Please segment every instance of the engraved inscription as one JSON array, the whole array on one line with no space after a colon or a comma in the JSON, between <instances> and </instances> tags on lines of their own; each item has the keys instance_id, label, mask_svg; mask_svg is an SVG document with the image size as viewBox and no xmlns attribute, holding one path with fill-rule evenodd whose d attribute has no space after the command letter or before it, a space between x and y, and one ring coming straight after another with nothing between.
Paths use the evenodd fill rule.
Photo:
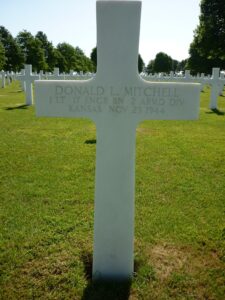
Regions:
<instances>
[{"instance_id":1,"label":"engraved inscription","mask_svg":"<svg viewBox=\"0 0 225 300\"><path fill-rule=\"evenodd\" d=\"M124 114L128 113L133 114L162 114L166 113L166 108L170 107L174 108L183 106L184 101L179 94L176 88L166 87L164 88L155 86L147 87L133 87L127 86L120 88L111 86L107 88L102 86L85 86L81 85L73 86L67 85L69 86L56 85L54 95L50 96L49 103L55 105L68 104L68 109L70 112L85 113L99 113L106 112L114 114Z\"/></svg>"}]
</instances>

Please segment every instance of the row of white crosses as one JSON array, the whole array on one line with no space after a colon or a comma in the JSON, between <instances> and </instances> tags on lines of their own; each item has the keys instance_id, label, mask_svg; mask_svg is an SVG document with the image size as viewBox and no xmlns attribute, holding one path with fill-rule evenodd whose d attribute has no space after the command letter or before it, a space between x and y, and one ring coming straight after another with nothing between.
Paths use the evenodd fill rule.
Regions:
<instances>
[{"instance_id":1,"label":"row of white crosses","mask_svg":"<svg viewBox=\"0 0 225 300\"><path fill-rule=\"evenodd\" d=\"M218 96L222 94L225 82L224 74L220 74L219 68L213 68L212 77L205 77L203 73L201 76L194 77L190 75L190 71L188 70L185 71L185 77L178 76L174 76L174 74L171 70L170 76L165 76L162 74L151 76L143 76L144 79L154 82L178 82L201 83L201 90L203 90L206 84L211 85L211 90L210 103L209 105L210 109L217 109L217 102ZM82 80L94 77L92 74L88 74L85 76L81 74L75 74L71 69L70 74L59 74L59 68L54 68L53 74L49 73L45 74L41 70L39 75L37 74L32 74L32 65L25 65L25 70L21 70L21 74L17 75L17 79L21 81L22 88L26 94L26 105L33 105L33 100L32 85L35 79L39 79L62 80L69 80L78 79ZM2 76L2 85L5 86L5 77ZM28 86L28 90L26 90L26 85ZM9 73L7 77L9 81Z\"/></svg>"},{"instance_id":2,"label":"row of white crosses","mask_svg":"<svg viewBox=\"0 0 225 300\"><path fill-rule=\"evenodd\" d=\"M22 69L19 74L16 74L16 78L19 82L20 81L21 88L25 93L26 91L26 83L24 75L25 75L25 69ZM26 69L26 64L25 67Z\"/></svg>"},{"instance_id":3,"label":"row of white crosses","mask_svg":"<svg viewBox=\"0 0 225 300\"><path fill-rule=\"evenodd\" d=\"M196 83L200 83L201 85L201 91L203 91L205 85L210 85L211 87L210 101L209 108L212 109L217 109L217 105L218 95L222 95L225 83L224 75L222 72L220 75L220 69L218 68L213 68L212 72L212 76L205 77L203 73L201 76L194 77L192 76L191 75L189 70L185 70L185 74L183 78L183 76L174 76L174 72L170 72L170 76L163 76L163 74L156 75L152 76L152 75L148 76L144 75L143 78L146 80L154 82L183 82Z\"/></svg>"},{"instance_id":4,"label":"row of white crosses","mask_svg":"<svg viewBox=\"0 0 225 300\"><path fill-rule=\"evenodd\" d=\"M28 63L25 67L24 72L21 73L23 74L17 75L17 79L22 82L21 83L22 87L25 92L26 97L26 101L25 102L28 106L33 104L33 85L34 81L40 79L40 75L36 75L32 73L32 65L28 65Z\"/></svg>"},{"instance_id":5,"label":"row of white crosses","mask_svg":"<svg viewBox=\"0 0 225 300\"><path fill-rule=\"evenodd\" d=\"M62 117L72 117L76 118L85 117L92 119L96 123L97 133L97 146L95 196L93 274L93 279L127 279L132 277L134 264L133 252L134 242L134 206L135 162L135 135L137 125L144 120L186 120L197 119L199 113L200 85L193 83L159 83L147 82L138 76L138 53L141 7L141 1L103 1L97 1L97 31L98 63L96 76L90 80L82 81L77 80L65 81L35 81L36 103L36 111L38 116Z\"/></svg>"},{"instance_id":6,"label":"row of white crosses","mask_svg":"<svg viewBox=\"0 0 225 300\"><path fill-rule=\"evenodd\" d=\"M220 69L218 68L213 68L212 73L212 77L205 77L204 74L201 74L201 76L193 77L190 75L190 71L188 70L185 71L185 78L186 78L188 82L197 82L201 84L201 91L203 91L205 85L209 85L211 86L210 101L209 108L212 109L217 109L217 106L218 96L222 94L224 88L225 82L224 78L221 76L220 78Z\"/></svg>"},{"instance_id":7,"label":"row of white crosses","mask_svg":"<svg viewBox=\"0 0 225 300\"><path fill-rule=\"evenodd\" d=\"M13 72L8 72L10 71L5 72L3 69L0 73L1 77L1 87L4 88L5 88L6 84L8 84L9 85L14 78L14 74L15 75Z\"/></svg>"},{"instance_id":8,"label":"row of white crosses","mask_svg":"<svg viewBox=\"0 0 225 300\"><path fill-rule=\"evenodd\" d=\"M4 88L5 88L5 78L6 76L4 71L2 69L1 74L1 87Z\"/></svg>"},{"instance_id":9,"label":"row of white crosses","mask_svg":"<svg viewBox=\"0 0 225 300\"><path fill-rule=\"evenodd\" d=\"M211 78L207 83L211 85L211 89L210 104L210 109L217 109L217 104L218 96L221 95L222 91L223 91L225 82L224 78L220 78L220 69L218 68L213 68L212 80Z\"/></svg>"},{"instance_id":10,"label":"row of white crosses","mask_svg":"<svg viewBox=\"0 0 225 300\"><path fill-rule=\"evenodd\" d=\"M38 74L32 73L32 66L33 65L25 64L25 69L21 70L21 73L17 75L17 81L18 79L21 83L21 86L25 93L26 97L26 105L32 105L34 101L33 100L33 84L35 80L45 78L49 78L46 76L51 76L51 78L56 80L65 79L59 73L59 69L57 68L55 68L53 74L51 75L45 75L42 70L41 72L40 70L40 74Z\"/></svg>"},{"instance_id":11,"label":"row of white crosses","mask_svg":"<svg viewBox=\"0 0 225 300\"><path fill-rule=\"evenodd\" d=\"M56 80L64 80L65 78L64 74L60 74L59 72L59 68L54 68L53 74L51 74L47 75L48 80L49 79Z\"/></svg>"},{"instance_id":12,"label":"row of white crosses","mask_svg":"<svg viewBox=\"0 0 225 300\"><path fill-rule=\"evenodd\" d=\"M41 70L39 74L32 73L32 65L25 64L25 69L21 70L21 73L16 75L17 81L18 79L21 83L22 90L24 90L26 97L26 105L31 105L34 103L33 98L33 88L32 88L34 81L40 79L60 80L71 79L69 80L76 79L80 79L82 78L84 80L94 76L89 74L87 75L83 75L81 74L77 75L72 71L70 71L70 74L60 74L59 72L59 68L54 68L53 74L49 73L45 74Z\"/></svg>"},{"instance_id":13,"label":"row of white crosses","mask_svg":"<svg viewBox=\"0 0 225 300\"><path fill-rule=\"evenodd\" d=\"M48 73L48 72L44 74L44 72L42 71L40 71L40 79L60 80L65 80L82 79L88 79L94 76L94 75L90 73L84 74L83 72L77 73L72 70L71 69L69 74L64 73L60 73L58 67L55 67L53 71L53 73Z\"/></svg>"}]
</instances>

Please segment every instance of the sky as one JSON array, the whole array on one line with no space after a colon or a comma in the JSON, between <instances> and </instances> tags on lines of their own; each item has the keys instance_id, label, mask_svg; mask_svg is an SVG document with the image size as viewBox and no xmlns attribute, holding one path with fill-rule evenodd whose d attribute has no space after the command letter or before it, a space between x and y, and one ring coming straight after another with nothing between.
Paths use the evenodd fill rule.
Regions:
<instances>
[{"instance_id":1,"label":"sky","mask_svg":"<svg viewBox=\"0 0 225 300\"><path fill-rule=\"evenodd\" d=\"M96 45L96 0L13 0L0 0L0 26L6 27L14 37L22 30L26 30L30 32L34 35L39 31L43 31L55 47L58 43L67 42L75 47L78 46L83 50L87 56L90 56L91 51ZM161 51L166 53L174 59L181 60L187 58L189 46L193 39L193 33L199 22L200 7L199 9L200 0L142 0L142 10L139 51L146 64L152 59L154 59L156 54Z\"/></svg>"}]
</instances>

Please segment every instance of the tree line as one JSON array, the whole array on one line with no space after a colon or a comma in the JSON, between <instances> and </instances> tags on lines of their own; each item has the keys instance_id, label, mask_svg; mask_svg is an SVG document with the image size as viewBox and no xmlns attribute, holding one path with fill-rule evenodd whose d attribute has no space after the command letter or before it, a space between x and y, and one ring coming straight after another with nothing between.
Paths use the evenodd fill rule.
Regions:
<instances>
[{"instance_id":1,"label":"tree line","mask_svg":"<svg viewBox=\"0 0 225 300\"><path fill-rule=\"evenodd\" d=\"M0 25L0 70L3 68L8 71L20 71L23 67L24 64L31 64L34 71L52 71L54 67L58 67L61 72L69 72L70 70L88 72L96 72L97 64L97 47L93 48L90 57L85 56L84 52L78 47L74 47L67 43L59 43L55 48L53 45L48 39L46 34L40 31L34 36L29 32L25 30L18 33L18 35L14 38L8 30L4 27ZM157 54L155 60L151 60L146 69L143 60L140 54L138 56L138 70L140 74L145 69L148 73L163 72L168 72L172 70L176 71L182 69L182 64L168 56L167 54L161 52Z\"/></svg>"},{"instance_id":2,"label":"tree line","mask_svg":"<svg viewBox=\"0 0 225 300\"><path fill-rule=\"evenodd\" d=\"M190 56L187 62L187 67L194 73L200 72L207 73L211 73L213 67L218 67L221 69L225 70L225 0L202 0L200 4L200 9L199 24L196 29L194 33L194 37L193 41L190 46L189 52Z\"/></svg>"},{"instance_id":3,"label":"tree line","mask_svg":"<svg viewBox=\"0 0 225 300\"><path fill-rule=\"evenodd\" d=\"M46 34L40 31L34 36L26 30L22 31L14 38L8 30L4 27L0 25L0 70L3 69L7 71L20 71L23 67L24 64L31 64L33 68L33 71L53 71L54 67L58 67L60 71L68 73L70 70L88 72L95 72L97 68L97 47L93 48L90 57L85 56L84 52L78 47L74 47L68 43L59 43L55 48L53 45L48 39ZM144 65L144 61L139 53L138 60L138 68L139 72L142 72Z\"/></svg>"},{"instance_id":4,"label":"tree line","mask_svg":"<svg viewBox=\"0 0 225 300\"><path fill-rule=\"evenodd\" d=\"M157 73L161 72L164 73L168 73L171 71L175 72L182 71L185 69L186 64L186 60L184 60L180 62L171 58L170 56L163 52L158 52L160 53L156 54L155 59L150 61L146 68L146 71L148 74L153 73Z\"/></svg>"},{"instance_id":5,"label":"tree line","mask_svg":"<svg viewBox=\"0 0 225 300\"><path fill-rule=\"evenodd\" d=\"M13 71L17 72L21 70L25 64L31 64L34 72L42 70L51 72L56 67L60 68L60 72L64 72L68 73L70 70L87 72L95 72L97 67L97 48L92 48L91 57L87 57L79 47L74 47L67 42L59 43L55 48L53 45L48 39L46 34L40 31L34 36L29 32L25 30L18 33L18 35L14 38L8 30L4 27L0 25L0 70ZM139 53L138 61L139 73L144 69L144 62Z\"/></svg>"},{"instance_id":6,"label":"tree line","mask_svg":"<svg viewBox=\"0 0 225 300\"><path fill-rule=\"evenodd\" d=\"M0 70L3 69L9 71L20 71L23 67L24 64L32 64L33 70L36 71L52 71L54 67L59 67L61 72L69 72L70 70L88 72L93 72L95 68L94 64L91 59L87 57L79 47L74 47L68 43L59 43L55 48L53 45L48 39L46 34L40 31L34 36L29 32L25 30L18 33L18 35L14 38L8 30L4 27L0 25Z\"/></svg>"},{"instance_id":7,"label":"tree line","mask_svg":"<svg viewBox=\"0 0 225 300\"><path fill-rule=\"evenodd\" d=\"M194 76L199 73L211 74L213 66L225 70L225 0L201 0L200 5L200 9L199 24L194 33L194 37L189 49L189 58L179 62L173 59L165 53L161 52L156 55L155 59L150 61L147 67L147 72L152 73L163 72L168 73L170 70L175 71L180 71L188 68Z\"/></svg>"},{"instance_id":8,"label":"tree line","mask_svg":"<svg viewBox=\"0 0 225 300\"><path fill-rule=\"evenodd\" d=\"M59 67L60 72L68 72L71 70L87 72L95 72L97 64L97 47L93 48L90 58L86 56L82 50L78 47L74 47L67 43L59 43L55 48L44 33L40 31L34 36L26 30L22 31L14 38L5 27L0 26L0 70L4 69L8 71L20 71L24 64L32 64L34 71L52 71L54 67ZM201 0L200 7L201 11L199 19L199 24L194 33L194 37L189 49L190 57L180 62L172 58L164 52L159 52L154 59L149 62L146 68L140 53L138 57L138 69L140 73L144 70L148 73L155 73L162 72L167 73L170 71L182 71L189 68L193 74L202 73L211 73L212 67L218 67L225 70L225 0Z\"/></svg>"}]
</instances>

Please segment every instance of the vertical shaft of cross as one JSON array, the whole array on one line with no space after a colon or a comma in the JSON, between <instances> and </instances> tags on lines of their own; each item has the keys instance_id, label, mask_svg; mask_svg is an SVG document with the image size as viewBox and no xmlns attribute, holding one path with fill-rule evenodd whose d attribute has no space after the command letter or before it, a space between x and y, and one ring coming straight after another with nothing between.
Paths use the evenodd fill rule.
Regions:
<instances>
[{"instance_id":1,"label":"vertical shaft of cross","mask_svg":"<svg viewBox=\"0 0 225 300\"><path fill-rule=\"evenodd\" d=\"M117 81L120 82L125 80L123 79L131 80L137 77L138 71L138 57L139 37L140 27L141 5L140 1L129 2L128 6L126 1L97 1L97 76L100 81L105 81L105 70L107 70L107 78L108 82L113 82ZM108 28L110 28L110 34L108 34Z\"/></svg>"},{"instance_id":2,"label":"vertical shaft of cross","mask_svg":"<svg viewBox=\"0 0 225 300\"><path fill-rule=\"evenodd\" d=\"M213 68L212 81L213 81L211 87L210 104L210 109L217 109L217 101L219 94L219 85L217 81L219 80L220 69L218 68Z\"/></svg>"},{"instance_id":3,"label":"vertical shaft of cross","mask_svg":"<svg viewBox=\"0 0 225 300\"><path fill-rule=\"evenodd\" d=\"M32 105L33 99L32 101L33 97L32 95L33 93L32 88L32 84L30 81L27 85L26 83L26 105ZM32 65L25 65L25 73L27 76L31 76L32 74Z\"/></svg>"},{"instance_id":4,"label":"vertical shaft of cross","mask_svg":"<svg viewBox=\"0 0 225 300\"><path fill-rule=\"evenodd\" d=\"M2 82L2 88L5 88L5 72L3 71L1 72Z\"/></svg>"},{"instance_id":5,"label":"vertical shaft of cross","mask_svg":"<svg viewBox=\"0 0 225 300\"><path fill-rule=\"evenodd\" d=\"M95 202L94 246L93 269L93 278L96 279L127 279L131 277L133 272L133 247L134 225L134 189L135 167L135 127L116 120L113 127L106 124L97 125L97 151L96 174Z\"/></svg>"}]
</instances>

